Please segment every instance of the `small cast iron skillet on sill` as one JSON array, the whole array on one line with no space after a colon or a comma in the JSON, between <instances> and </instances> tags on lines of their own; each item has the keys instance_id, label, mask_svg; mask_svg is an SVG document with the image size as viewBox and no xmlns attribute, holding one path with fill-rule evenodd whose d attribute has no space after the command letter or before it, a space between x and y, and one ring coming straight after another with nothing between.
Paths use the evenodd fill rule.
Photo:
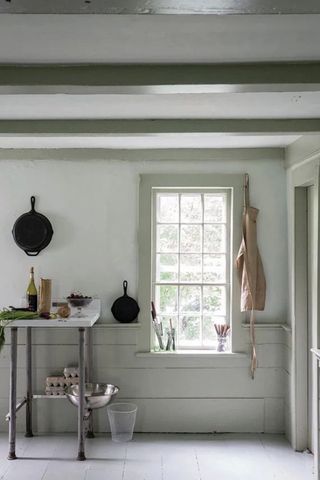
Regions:
<instances>
[{"instance_id":1,"label":"small cast iron skillet on sill","mask_svg":"<svg viewBox=\"0 0 320 480\"><path fill-rule=\"evenodd\" d=\"M35 210L35 197L31 195L31 210L28 212L21 215L16 221L13 227L12 233L16 244L29 256L37 256L42 250L48 246L51 241L53 233L53 228L48 218Z\"/></svg>"}]
</instances>

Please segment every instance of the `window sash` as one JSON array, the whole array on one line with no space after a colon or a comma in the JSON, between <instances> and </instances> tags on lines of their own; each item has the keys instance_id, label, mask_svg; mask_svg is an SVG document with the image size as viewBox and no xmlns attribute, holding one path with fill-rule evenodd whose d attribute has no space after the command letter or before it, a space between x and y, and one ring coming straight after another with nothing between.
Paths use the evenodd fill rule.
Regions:
<instances>
[{"instance_id":1,"label":"window sash","mask_svg":"<svg viewBox=\"0 0 320 480\"><path fill-rule=\"evenodd\" d=\"M193 350L195 349L216 350L216 342L211 345L205 344L203 336L204 316L222 318L222 315L211 313L206 314L201 307L201 311L193 316L200 318L200 339L201 343L186 345L179 345L179 339L180 317L182 317L179 304L179 287L184 285L189 286L201 286L201 301L203 297L203 286L221 286L225 288L226 294L226 305L225 320L228 325L232 322L230 320L232 297L231 241L232 225L231 221L232 193L232 187L220 188L213 187L197 188L152 188L152 277L152 298L156 299L156 287L165 285L176 286L178 290L177 309L177 313L171 316L177 318L177 345L180 350ZM224 194L226 201L226 216L225 221L219 222L204 222L204 207L203 203L205 194ZM211 255L225 255L226 263L225 282L203 282L203 263L204 255ZM179 203L179 222L159 222L157 218L158 198L158 193L178 195ZM201 194L202 210L202 221L189 223L181 222L181 194ZM226 247L225 251L217 252L208 252L204 251L204 236L203 234L205 225L224 225L226 230ZM201 270L202 282L186 282L180 281L180 259L181 255L191 255L196 254L202 257L202 265ZM156 279L157 267L157 254L170 254L178 256L178 282L162 281ZM201 226L202 236L201 243L201 252L181 252L180 247L181 225L196 225ZM178 252L160 252L157 243L157 225L178 225ZM152 345L157 345L154 333L152 337Z\"/></svg>"}]
</instances>

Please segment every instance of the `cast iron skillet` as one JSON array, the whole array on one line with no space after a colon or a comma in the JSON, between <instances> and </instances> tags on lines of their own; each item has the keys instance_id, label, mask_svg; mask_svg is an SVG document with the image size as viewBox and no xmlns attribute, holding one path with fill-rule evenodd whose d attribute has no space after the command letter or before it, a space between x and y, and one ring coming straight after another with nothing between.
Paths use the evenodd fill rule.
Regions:
<instances>
[{"instance_id":1,"label":"cast iron skillet","mask_svg":"<svg viewBox=\"0 0 320 480\"><path fill-rule=\"evenodd\" d=\"M16 221L13 227L12 233L15 241L18 246L25 251L28 256L35 256L39 254L41 250L47 247L52 238L53 232L52 226L47 217L35 211L35 197L31 196L31 210L28 212L20 216Z\"/></svg>"},{"instance_id":2,"label":"cast iron skillet","mask_svg":"<svg viewBox=\"0 0 320 480\"><path fill-rule=\"evenodd\" d=\"M112 313L116 320L122 323L129 323L136 319L140 310L139 306L135 300L127 295L128 282L125 280L123 283L124 295L116 300L113 304L111 309Z\"/></svg>"}]
</instances>

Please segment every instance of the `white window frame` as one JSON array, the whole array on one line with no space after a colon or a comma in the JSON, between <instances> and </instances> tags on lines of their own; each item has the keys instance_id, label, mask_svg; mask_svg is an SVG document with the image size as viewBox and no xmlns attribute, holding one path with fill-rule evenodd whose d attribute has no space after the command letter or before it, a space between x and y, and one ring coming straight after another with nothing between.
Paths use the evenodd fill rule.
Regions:
<instances>
[{"instance_id":1,"label":"white window frame","mask_svg":"<svg viewBox=\"0 0 320 480\"><path fill-rule=\"evenodd\" d=\"M243 174L144 174L140 175L139 208L139 284L138 299L140 307L139 321L141 325L140 333L138 339L138 349L142 352L152 351L152 342L153 334L151 326L150 304L153 294L152 262L153 242L154 209L153 192L158 189L168 190L173 189L199 190L214 189L230 189L231 195L231 218L230 225L231 231L229 236L231 244L230 279L230 322L232 330L231 345L231 352L240 352L245 350L245 341L241 327L243 316L240 312L240 289L235 266L235 261L241 239L241 222L243 207ZM203 351L215 353L217 351L208 348Z\"/></svg>"},{"instance_id":2,"label":"white window frame","mask_svg":"<svg viewBox=\"0 0 320 480\"><path fill-rule=\"evenodd\" d=\"M226 281L220 283L214 282L210 283L196 282L191 282L191 285L203 287L203 285L222 286L226 288L227 303L226 304L226 323L230 325L231 311L232 313L231 296L231 281L232 277L231 264L231 230L232 188L226 188L207 187L199 188L184 188L176 187L172 188L164 187L152 187L152 200L153 204L152 227L152 244L155 245L157 232L157 224L156 220L157 216L157 195L160 193L175 193L179 194L198 193L198 194L221 193L226 194L226 220L225 224L226 228L226 251L224 252L226 256ZM157 282L156 277L156 257L157 255L156 248L152 248L152 298L156 299L155 290L157 285L161 285L161 282ZM203 346L196 346L196 350L215 350L216 346ZM187 351L194 350L189 346L183 346L179 345L179 350L183 350ZM180 286L184 284L184 282L177 281L176 283L168 282L168 284ZM157 346L154 335L152 337L151 345ZM179 228L182 224L179 218ZM202 223L198 224L204 226L204 218ZM190 285L190 283L186 281L185 285ZM203 326L201 321L201 331ZM180 250L178 254L180 256Z\"/></svg>"}]
</instances>

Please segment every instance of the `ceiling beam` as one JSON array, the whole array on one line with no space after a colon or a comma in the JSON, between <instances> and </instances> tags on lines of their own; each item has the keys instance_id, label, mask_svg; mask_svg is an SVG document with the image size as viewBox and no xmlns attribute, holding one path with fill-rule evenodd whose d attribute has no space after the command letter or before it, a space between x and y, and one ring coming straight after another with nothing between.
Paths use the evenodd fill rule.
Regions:
<instances>
[{"instance_id":1,"label":"ceiling beam","mask_svg":"<svg viewBox=\"0 0 320 480\"><path fill-rule=\"evenodd\" d=\"M0 65L0 94L53 94L57 93L76 94L117 94L194 93L267 92L284 91L288 92L311 91L320 91L320 62L307 62L305 63L277 63L213 65L203 64L160 65L154 64L142 65L70 65L66 66L52 65L45 66L35 65L22 66Z\"/></svg>"},{"instance_id":2,"label":"ceiling beam","mask_svg":"<svg viewBox=\"0 0 320 480\"><path fill-rule=\"evenodd\" d=\"M132 14L211 14L216 15L239 14L311 14L320 13L320 8L318 0L305 0L301 2L290 0L250 0L181 0L177 1L167 0L59 0L52 2L46 2L42 0L16 0L12 2L9 0L0 3L0 13L15 14Z\"/></svg>"},{"instance_id":3,"label":"ceiling beam","mask_svg":"<svg viewBox=\"0 0 320 480\"><path fill-rule=\"evenodd\" d=\"M93 135L121 135L158 134L195 134L199 133L218 134L244 134L293 134L316 133L320 132L320 118L318 119L267 120L262 119L256 120L211 120L197 119L187 120L183 119L167 120L85 120L0 120L0 135Z\"/></svg>"}]
</instances>

